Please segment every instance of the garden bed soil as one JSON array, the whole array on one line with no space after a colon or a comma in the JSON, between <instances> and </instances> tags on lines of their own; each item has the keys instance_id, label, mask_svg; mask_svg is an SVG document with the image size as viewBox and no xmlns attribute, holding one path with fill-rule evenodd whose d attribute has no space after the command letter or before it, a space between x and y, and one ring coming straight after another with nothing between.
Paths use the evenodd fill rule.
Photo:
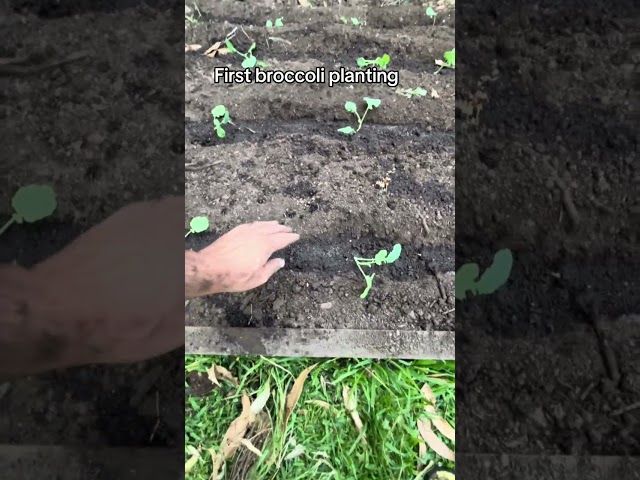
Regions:
<instances>
[{"instance_id":1,"label":"garden bed soil","mask_svg":"<svg viewBox=\"0 0 640 480\"><path fill-rule=\"evenodd\" d=\"M276 219L301 234L301 240L282 252L287 264L265 286L243 294L223 295L191 300L186 307L186 325L202 327L302 328L452 331L454 324L454 70L445 70L436 76L434 60L454 46L453 10L442 11L435 27L420 7L355 7L285 8L235 2L209 2L199 5L203 17L186 27L186 44L201 44L204 50L238 26L233 42L242 52L255 40L257 57L278 70L307 70L323 65L328 71L343 66L354 69L356 57L374 58L388 52L391 56L390 69L399 69L400 88L423 87L428 96L408 99L386 85L291 85L215 84L211 75L214 67L240 68L240 60L230 55L210 58L197 52L186 52L185 145L187 167L185 227L193 216L207 215L212 231L187 237L186 247L197 251L240 223ZM390 249L394 243L402 243L403 252L397 263L378 268L372 290L365 300L358 298L365 284L352 258L372 256L380 249ZM380 108L368 114L361 132L347 139L335 130L354 121L344 109L345 101L356 101L362 110L365 95L383 100ZM218 103L227 106L233 122L223 140L214 135L210 111ZM284 26L269 34L263 25L267 18L283 17ZM340 24L340 15L354 16L367 21L363 28Z\"/></svg>"}]
</instances>

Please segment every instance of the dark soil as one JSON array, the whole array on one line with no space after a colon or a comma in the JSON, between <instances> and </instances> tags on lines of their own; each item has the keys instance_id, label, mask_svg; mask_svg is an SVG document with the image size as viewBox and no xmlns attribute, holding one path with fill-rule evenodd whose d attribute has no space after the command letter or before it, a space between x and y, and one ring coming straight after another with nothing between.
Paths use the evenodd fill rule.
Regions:
<instances>
[{"instance_id":1,"label":"dark soil","mask_svg":"<svg viewBox=\"0 0 640 480\"><path fill-rule=\"evenodd\" d=\"M467 70L461 65L456 126L464 147L456 152L456 189L457 201L456 263L487 262L498 248L510 248L516 257L510 284L493 295L461 302L456 311L456 350L458 374L458 445L461 451L530 454L640 455L640 409L614 413L640 399L640 299L639 192L640 182L637 125L630 93L635 62L626 33L635 25L628 8L610 11L606 3L569 2L557 8L526 6L511 15L489 4L469 3L457 26L469 34L464 45Z\"/></svg>"},{"instance_id":2,"label":"dark soil","mask_svg":"<svg viewBox=\"0 0 640 480\"><path fill-rule=\"evenodd\" d=\"M52 184L58 198L58 208L51 219L35 224L12 225L0 238L0 262L31 266L61 249L81 233L131 201L182 192L183 130L174 126L182 110L182 77L168 78L158 70L181 72L182 64L170 65L177 57L172 50L182 49L181 18L178 27L170 10L126 7L135 2L45 2L9 1L1 3L3 40L0 57L33 57L34 61L56 60L81 51L87 52L81 59L31 75L0 75L3 160L0 166L3 187L0 191L0 224L11 216L10 199L21 185L33 183ZM93 366L45 374L1 384L0 392L0 443L93 446L181 447L183 424L183 351L179 351L139 365ZM28 478L27 471L6 472L10 478ZM50 472L60 478L67 478L63 472Z\"/></svg>"},{"instance_id":3,"label":"dark soil","mask_svg":"<svg viewBox=\"0 0 640 480\"><path fill-rule=\"evenodd\" d=\"M186 248L200 249L240 223L277 219L301 234L301 241L282 252L287 266L263 287L244 294L215 296L188 302L186 324L197 326L229 326L430 330L453 330L454 154L454 70L436 76L434 60L454 46L453 10L444 10L434 28L421 7L288 8L231 2L210 2L199 6L204 15L197 24L187 26L186 43L208 47L238 27L234 43L243 52L255 40L257 57L278 70L308 70L323 65L328 71L343 65L354 69L357 56L372 58L388 52L392 57L390 68L400 70L400 88L423 87L428 96L407 99L385 85L264 85L214 84L210 73L215 66L241 67L239 58L230 56L211 58L192 52L186 54L186 122L185 126L187 170L185 226L196 214L209 216L212 232L187 237ZM394 243L402 243L403 253L395 264L379 268L367 300L358 298L365 284L352 258L372 256L382 248L390 249ZM364 96L382 99L382 107L368 114L361 132L350 138L343 137L335 130L353 122L343 105L350 100L361 104ZM234 125L228 125L226 139L219 140L212 127L210 109L219 103L228 107ZM263 26L265 18L284 17L284 27L268 34ZM338 20L341 15L355 16L368 22L363 28L344 26ZM211 161L219 163L200 170ZM378 182L388 183L386 190Z\"/></svg>"}]
</instances>

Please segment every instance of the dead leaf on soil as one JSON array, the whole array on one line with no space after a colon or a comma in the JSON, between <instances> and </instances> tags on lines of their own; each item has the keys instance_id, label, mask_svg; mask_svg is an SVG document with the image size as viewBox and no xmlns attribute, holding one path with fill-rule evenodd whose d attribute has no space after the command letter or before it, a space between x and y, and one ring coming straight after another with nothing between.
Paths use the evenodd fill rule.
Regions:
<instances>
[{"instance_id":1,"label":"dead leaf on soil","mask_svg":"<svg viewBox=\"0 0 640 480\"><path fill-rule=\"evenodd\" d=\"M206 50L203 54L211 58L213 58L217 55L225 55L229 53L229 52L228 48L224 47L222 47L222 42L218 41Z\"/></svg>"},{"instance_id":2,"label":"dead leaf on soil","mask_svg":"<svg viewBox=\"0 0 640 480\"><path fill-rule=\"evenodd\" d=\"M224 459L227 459L233 456L237 450L240 444L240 440L244 437L248 428L254 419L255 417L251 410L251 403L249 398L246 393L243 393L242 402L242 412L239 417L232 421L223 439L221 448Z\"/></svg>"},{"instance_id":3,"label":"dead leaf on soil","mask_svg":"<svg viewBox=\"0 0 640 480\"><path fill-rule=\"evenodd\" d=\"M284 461L285 461L297 458L304 454L305 454L305 449L303 445L297 444L291 452L284 457Z\"/></svg>"},{"instance_id":4,"label":"dead leaf on soil","mask_svg":"<svg viewBox=\"0 0 640 480\"><path fill-rule=\"evenodd\" d=\"M426 399L431 405L425 406L425 411L431 416L431 421L438 431L451 441L455 442L455 430L447 421L438 414L435 407L436 403L436 398L429 385L425 383L420 391Z\"/></svg>"},{"instance_id":5,"label":"dead leaf on soil","mask_svg":"<svg viewBox=\"0 0 640 480\"><path fill-rule=\"evenodd\" d=\"M422 442L418 444L418 454L419 456L417 468L419 472L425 465L422 461L422 459L426 456L427 452L426 444Z\"/></svg>"},{"instance_id":6,"label":"dead leaf on soil","mask_svg":"<svg viewBox=\"0 0 640 480\"><path fill-rule=\"evenodd\" d=\"M438 98L440 97L438 93L435 89L432 89L431 92L431 97L434 98Z\"/></svg>"},{"instance_id":7,"label":"dead leaf on soil","mask_svg":"<svg viewBox=\"0 0 640 480\"><path fill-rule=\"evenodd\" d=\"M230 382L237 387L239 383L236 377L227 369L223 367L214 364L213 366L206 371L208 375L210 380L216 385L220 386L218 379L224 379Z\"/></svg>"},{"instance_id":8,"label":"dead leaf on soil","mask_svg":"<svg viewBox=\"0 0 640 480\"><path fill-rule=\"evenodd\" d=\"M358 432L361 433L363 429L363 424L359 415L357 411L357 401L355 395L347 386L344 386L342 391L343 401L346 409L349 413L353 421ZM366 437L363 437L362 441L366 444Z\"/></svg>"},{"instance_id":9,"label":"dead leaf on soil","mask_svg":"<svg viewBox=\"0 0 640 480\"><path fill-rule=\"evenodd\" d=\"M312 7L312 5L310 1L308 0L298 0L299 5L303 7Z\"/></svg>"},{"instance_id":10,"label":"dead leaf on soil","mask_svg":"<svg viewBox=\"0 0 640 480\"><path fill-rule=\"evenodd\" d=\"M314 364L302 371L298 377L295 381L289 393L286 398L286 412L284 421L283 426L283 432L286 431L286 427L292 412L297 404L301 395L305 382L307 378L310 373L318 364Z\"/></svg>"},{"instance_id":11,"label":"dead leaf on soil","mask_svg":"<svg viewBox=\"0 0 640 480\"><path fill-rule=\"evenodd\" d=\"M240 440L240 443L251 452L255 454L258 458L262 456L262 452L257 448L253 445L251 441L244 438Z\"/></svg>"},{"instance_id":12,"label":"dead leaf on soil","mask_svg":"<svg viewBox=\"0 0 640 480\"><path fill-rule=\"evenodd\" d=\"M211 456L213 467L212 473L210 477L213 480L217 480L218 475L220 468L224 464L224 459L222 455L213 449L208 449Z\"/></svg>"},{"instance_id":13,"label":"dead leaf on soil","mask_svg":"<svg viewBox=\"0 0 640 480\"><path fill-rule=\"evenodd\" d=\"M189 45L185 45L185 53L193 51L197 51L201 49L202 47L202 45L196 44L191 44Z\"/></svg>"},{"instance_id":14,"label":"dead leaf on soil","mask_svg":"<svg viewBox=\"0 0 640 480\"><path fill-rule=\"evenodd\" d=\"M185 473L189 473L195 466L200 458L200 454L194 447L190 447L189 449L189 453L191 453L191 457L185 462Z\"/></svg>"},{"instance_id":15,"label":"dead leaf on soil","mask_svg":"<svg viewBox=\"0 0 640 480\"><path fill-rule=\"evenodd\" d=\"M422 420L418 420L417 425L421 436L429 447L439 455L444 458L453 462L455 462L455 454L437 435L431 428L431 421L427 419Z\"/></svg>"}]
</instances>

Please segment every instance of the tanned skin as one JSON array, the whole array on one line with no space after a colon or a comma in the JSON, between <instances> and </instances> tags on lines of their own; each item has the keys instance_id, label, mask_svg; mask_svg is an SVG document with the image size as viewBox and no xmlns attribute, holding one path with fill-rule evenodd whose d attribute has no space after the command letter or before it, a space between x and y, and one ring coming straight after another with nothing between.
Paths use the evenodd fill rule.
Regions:
<instances>
[{"instance_id":1,"label":"tanned skin","mask_svg":"<svg viewBox=\"0 0 640 480\"><path fill-rule=\"evenodd\" d=\"M299 236L276 222L259 222L238 226L199 252L185 251L184 261L173 253L184 249L184 197L174 197L163 200L138 203L124 208L82 235L54 256L29 269L18 266L0 266L0 380L61 368L97 363L120 363L142 361L184 346L184 299L226 292L239 292L255 288L265 283L285 262L281 259L269 259L273 254L298 240ZM184 265L184 283L180 280Z\"/></svg>"}]
</instances>

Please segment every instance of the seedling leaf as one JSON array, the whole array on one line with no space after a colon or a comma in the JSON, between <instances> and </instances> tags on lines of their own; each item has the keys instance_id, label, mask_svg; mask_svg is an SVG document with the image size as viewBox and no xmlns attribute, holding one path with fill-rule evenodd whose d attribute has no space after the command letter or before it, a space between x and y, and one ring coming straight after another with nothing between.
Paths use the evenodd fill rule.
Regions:
<instances>
[{"instance_id":1,"label":"seedling leaf","mask_svg":"<svg viewBox=\"0 0 640 480\"><path fill-rule=\"evenodd\" d=\"M215 126L216 133L219 138L224 138L226 137L226 133L225 130L221 127L219 123Z\"/></svg>"},{"instance_id":2,"label":"seedling leaf","mask_svg":"<svg viewBox=\"0 0 640 480\"><path fill-rule=\"evenodd\" d=\"M475 263L463 264L455 274L455 297L460 300L465 299L468 291L475 293L476 289L475 287L477 278L479 274L479 266Z\"/></svg>"},{"instance_id":3,"label":"seedling leaf","mask_svg":"<svg viewBox=\"0 0 640 480\"><path fill-rule=\"evenodd\" d=\"M349 101L345 103L345 110L350 113L356 113L357 109L357 104L356 106L355 102Z\"/></svg>"},{"instance_id":4,"label":"seedling leaf","mask_svg":"<svg viewBox=\"0 0 640 480\"><path fill-rule=\"evenodd\" d=\"M247 55L251 55L252 51L256 48L256 43L254 43L256 42L252 43L247 52Z\"/></svg>"},{"instance_id":5,"label":"seedling leaf","mask_svg":"<svg viewBox=\"0 0 640 480\"><path fill-rule=\"evenodd\" d=\"M359 57L358 59L357 57L357 65L362 68L364 68L369 63L363 57Z\"/></svg>"},{"instance_id":6,"label":"seedling leaf","mask_svg":"<svg viewBox=\"0 0 640 480\"><path fill-rule=\"evenodd\" d=\"M428 7L426 10L426 15L431 18L437 16L437 12L431 7Z\"/></svg>"},{"instance_id":7,"label":"seedling leaf","mask_svg":"<svg viewBox=\"0 0 640 480\"><path fill-rule=\"evenodd\" d=\"M412 93L415 95L424 96L428 95L426 90L419 87L415 88Z\"/></svg>"},{"instance_id":8,"label":"seedling leaf","mask_svg":"<svg viewBox=\"0 0 640 480\"><path fill-rule=\"evenodd\" d=\"M253 68L256 64L257 60L255 56L252 55L245 58L242 63L242 67L246 69L251 68Z\"/></svg>"},{"instance_id":9,"label":"seedling leaf","mask_svg":"<svg viewBox=\"0 0 640 480\"><path fill-rule=\"evenodd\" d=\"M257 60L256 65L261 68L265 68L268 67L268 64L262 61L258 61Z\"/></svg>"},{"instance_id":10,"label":"seedling leaf","mask_svg":"<svg viewBox=\"0 0 640 480\"><path fill-rule=\"evenodd\" d=\"M381 100L379 99L375 99L368 97L364 97L364 99L367 104L368 108L376 108L380 106L381 104Z\"/></svg>"},{"instance_id":11,"label":"seedling leaf","mask_svg":"<svg viewBox=\"0 0 640 480\"><path fill-rule=\"evenodd\" d=\"M360 298L362 299L366 298L372 286L372 282L375 275L375 273L369 276L365 276L366 287L364 291L361 293Z\"/></svg>"},{"instance_id":12,"label":"seedling leaf","mask_svg":"<svg viewBox=\"0 0 640 480\"><path fill-rule=\"evenodd\" d=\"M202 216L198 216L193 218L190 223L190 228L193 233L200 233L206 231L209 227L209 221L207 217Z\"/></svg>"},{"instance_id":13,"label":"seedling leaf","mask_svg":"<svg viewBox=\"0 0 640 480\"><path fill-rule=\"evenodd\" d=\"M386 257L385 263L389 264L394 263L400 256L402 249L401 245L399 244L395 244L392 249L392 250Z\"/></svg>"},{"instance_id":14,"label":"seedling leaf","mask_svg":"<svg viewBox=\"0 0 640 480\"><path fill-rule=\"evenodd\" d=\"M266 28L272 28L273 26L273 22L271 20L267 20L266 24Z\"/></svg>"},{"instance_id":15,"label":"seedling leaf","mask_svg":"<svg viewBox=\"0 0 640 480\"><path fill-rule=\"evenodd\" d=\"M502 249L495 254L492 265L483 273L478 282L477 286L478 294L490 294L494 292L499 288L505 284L509 277L511 272L513 261L513 256L510 250L506 249Z\"/></svg>"},{"instance_id":16,"label":"seedling leaf","mask_svg":"<svg viewBox=\"0 0 640 480\"><path fill-rule=\"evenodd\" d=\"M354 128L350 126L348 126L338 129L338 133L339 132L346 135L352 135L356 132Z\"/></svg>"},{"instance_id":17,"label":"seedling leaf","mask_svg":"<svg viewBox=\"0 0 640 480\"><path fill-rule=\"evenodd\" d=\"M351 22L354 26L358 26L360 23L360 22L357 18L353 17L350 18Z\"/></svg>"},{"instance_id":18,"label":"seedling leaf","mask_svg":"<svg viewBox=\"0 0 640 480\"><path fill-rule=\"evenodd\" d=\"M453 48L453 49L444 53L444 58L448 65L455 67L455 48Z\"/></svg>"},{"instance_id":19,"label":"seedling leaf","mask_svg":"<svg viewBox=\"0 0 640 480\"><path fill-rule=\"evenodd\" d=\"M283 24L282 17L276 19L275 24L276 27L283 27Z\"/></svg>"},{"instance_id":20,"label":"seedling leaf","mask_svg":"<svg viewBox=\"0 0 640 480\"><path fill-rule=\"evenodd\" d=\"M381 69L386 69L390 61L390 57L388 54L384 54L383 56L376 59L376 62Z\"/></svg>"},{"instance_id":21,"label":"seedling leaf","mask_svg":"<svg viewBox=\"0 0 640 480\"><path fill-rule=\"evenodd\" d=\"M381 265L384 263L388 253L386 249L382 249L384 250L380 250L376 255L375 254L374 261L376 265Z\"/></svg>"},{"instance_id":22,"label":"seedling leaf","mask_svg":"<svg viewBox=\"0 0 640 480\"><path fill-rule=\"evenodd\" d=\"M56 194L50 186L42 185L29 185L20 188L15 194L12 199L12 206L15 210L16 220L19 223L23 222L32 223L41 220L51 215L57 207Z\"/></svg>"},{"instance_id":23,"label":"seedling leaf","mask_svg":"<svg viewBox=\"0 0 640 480\"><path fill-rule=\"evenodd\" d=\"M211 111L212 116L215 118L223 117L228 113L226 107L222 105L216 105Z\"/></svg>"}]
</instances>

